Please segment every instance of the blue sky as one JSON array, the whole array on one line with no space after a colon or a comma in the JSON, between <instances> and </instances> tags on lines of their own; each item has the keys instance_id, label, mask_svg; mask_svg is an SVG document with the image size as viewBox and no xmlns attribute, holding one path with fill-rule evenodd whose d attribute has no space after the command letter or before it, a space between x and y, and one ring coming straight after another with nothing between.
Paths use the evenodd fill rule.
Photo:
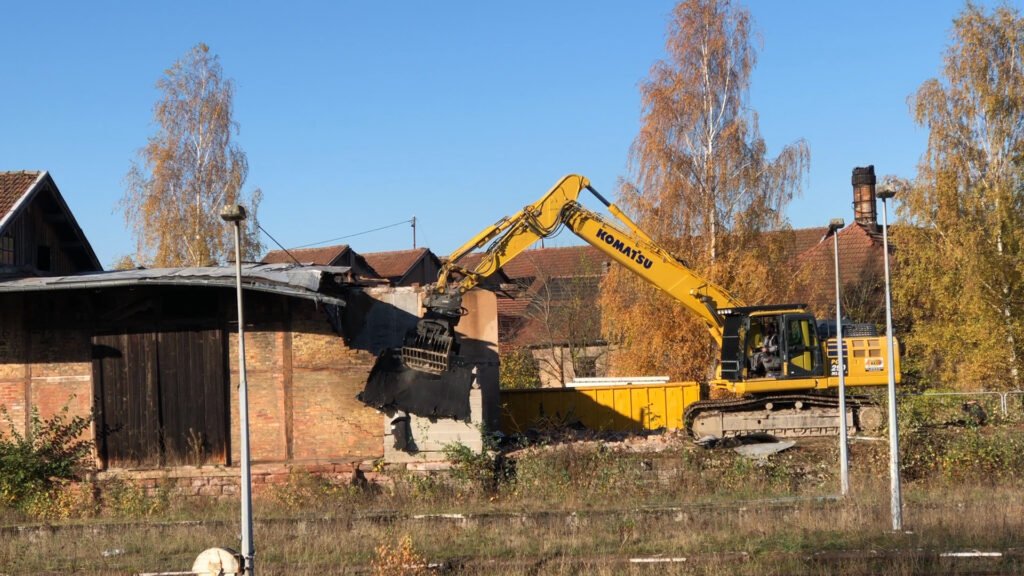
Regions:
<instances>
[{"instance_id":1,"label":"blue sky","mask_svg":"<svg viewBox=\"0 0 1024 576\"><path fill-rule=\"evenodd\" d=\"M357 233L418 217L418 243L445 255L482 228L540 197L563 173L582 172L607 196L614 195L641 118L638 85L662 55L670 1L369 2L179 2L8 2L0 5L0 98L0 170L49 169L104 265L133 250L133 240L116 208L131 160L155 130L151 110L159 95L153 86L164 70L200 41L208 44L236 85L235 118L251 168L246 188L261 187L266 197L260 211L262 226L288 247ZM750 103L759 115L761 131L772 152L801 137L810 143L812 161L803 196L792 203L787 215L794 227L821 226L834 216L852 220L850 174L852 167L875 163L877 173L913 177L927 134L913 123L906 100L926 78L938 76L952 21L964 4L946 0L926 2L867 1L847 2L753 0L748 2L759 36L759 62L753 76ZM411 248L411 228L402 226L343 240L361 252ZM568 232L547 245L575 244Z\"/></svg>"}]
</instances>

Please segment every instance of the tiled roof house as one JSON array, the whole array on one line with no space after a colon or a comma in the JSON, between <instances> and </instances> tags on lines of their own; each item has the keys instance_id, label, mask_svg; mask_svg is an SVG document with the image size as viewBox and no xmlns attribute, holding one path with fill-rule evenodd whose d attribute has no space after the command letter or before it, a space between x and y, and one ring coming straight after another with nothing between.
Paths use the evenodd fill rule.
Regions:
<instances>
[{"instance_id":1,"label":"tiled roof house","mask_svg":"<svg viewBox=\"0 0 1024 576\"><path fill-rule=\"evenodd\" d=\"M611 263L611 257L589 245L527 250L501 268L508 281L498 293L499 343L525 347L541 344L550 343L553 326L542 326L546 323L535 310L531 310L531 303L539 299L551 300L586 299L593 301L595 310L600 282ZM464 267L471 268L481 260L483 254L475 253L466 256L461 262ZM564 335L554 334L556 340L564 340ZM592 334L595 340L599 339L599 334Z\"/></svg>"},{"instance_id":2,"label":"tiled roof house","mask_svg":"<svg viewBox=\"0 0 1024 576\"><path fill-rule=\"evenodd\" d=\"M375 278L379 277L363 256L356 252L347 244L329 246L269 251L261 261L266 264L287 263L294 263L323 266L349 266L356 277Z\"/></svg>"},{"instance_id":3,"label":"tiled roof house","mask_svg":"<svg viewBox=\"0 0 1024 576\"><path fill-rule=\"evenodd\" d=\"M92 248L67 205L50 174L45 171L0 172L0 275L33 275L68 274L103 270Z\"/></svg>"},{"instance_id":4,"label":"tiled roof house","mask_svg":"<svg viewBox=\"0 0 1024 576\"><path fill-rule=\"evenodd\" d=\"M428 249L423 248L418 249L369 253L363 255L369 265L382 278L387 279L392 286L426 285L435 282L441 265L440 259Z\"/></svg>"}]
</instances>

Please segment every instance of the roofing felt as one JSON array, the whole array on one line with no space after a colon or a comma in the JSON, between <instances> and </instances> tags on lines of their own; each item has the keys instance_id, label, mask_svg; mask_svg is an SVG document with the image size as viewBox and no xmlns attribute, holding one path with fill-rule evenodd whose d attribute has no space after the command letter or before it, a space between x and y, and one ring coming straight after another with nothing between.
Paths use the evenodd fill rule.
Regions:
<instances>
[{"instance_id":1,"label":"roofing felt","mask_svg":"<svg viewBox=\"0 0 1024 576\"><path fill-rule=\"evenodd\" d=\"M71 290L154 285L236 287L236 272L233 266L218 267L160 268L86 273L67 276L33 277L0 281L0 293L13 293L60 290ZM293 264L243 264L242 269L242 283L244 289L289 295L342 306L346 303L338 293L338 289L348 285L349 267L311 266L301 266Z\"/></svg>"},{"instance_id":2,"label":"roofing felt","mask_svg":"<svg viewBox=\"0 0 1024 576\"><path fill-rule=\"evenodd\" d=\"M33 184L40 176L42 172L34 171L18 171L14 172L0 172L0 223L4 220L22 197L29 191Z\"/></svg>"},{"instance_id":3,"label":"roofing felt","mask_svg":"<svg viewBox=\"0 0 1024 576\"><path fill-rule=\"evenodd\" d=\"M367 262L382 278L401 278L429 251L425 248L417 248L419 249L367 253L363 255Z\"/></svg>"},{"instance_id":4,"label":"roofing felt","mask_svg":"<svg viewBox=\"0 0 1024 576\"><path fill-rule=\"evenodd\" d=\"M268 252L261 261L266 264L281 263L295 263L292 256L303 264L310 264L318 266L330 266L350 248L347 244L340 245L295 249L289 249L287 253L283 250L273 250Z\"/></svg>"}]
</instances>

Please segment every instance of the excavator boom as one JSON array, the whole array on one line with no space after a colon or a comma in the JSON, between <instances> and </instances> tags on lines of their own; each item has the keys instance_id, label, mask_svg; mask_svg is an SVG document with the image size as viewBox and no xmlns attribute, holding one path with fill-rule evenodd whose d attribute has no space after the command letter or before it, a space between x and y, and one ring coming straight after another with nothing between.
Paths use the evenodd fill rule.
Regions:
<instances>
[{"instance_id":1,"label":"excavator boom","mask_svg":"<svg viewBox=\"0 0 1024 576\"><path fill-rule=\"evenodd\" d=\"M467 384L466 368L458 361L459 343L455 329L464 311L461 297L544 237L552 236L563 226L600 251L673 298L702 321L721 353L717 374L710 386L737 395L785 394L765 404L770 412L784 406L795 411L782 419L787 434L806 429L823 429L836 418L827 402L813 395L837 386L837 354L846 356L847 385L869 386L882 384L884 342L877 336L855 339L840 346L833 341L821 343L815 318L802 304L747 306L728 291L700 275L653 240L621 210L598 193L584 176L570 175L563 178L536 202L484 229L451 254L424 298L425 314L398 350L383 353L362 396L364 401L379 408L393 407L418 413L415 406L403 406L399 397L412 386L434 386L432 395L457 402L456 409L439 401L426 415L460 417L464 410L458 390ZM765 423L774 421L769 415L748 417L752 404L701 402L687 408L686 422L694 428L710 425L718 436L728 435L727 429L778 431ZM577 200L584 189L595 195L611 216L607 217L585 208ZM768 334L777 334L781 343L771 359L758 356ZM472 266L463 265L468 254L483 252ZM820 408L812 417L800 412L812 407ZM711 407L719 423L710 421Z\"/></svg>"},{"instance_id":2,"label":"excavator boom","mask_svg":"<svg viewBox=\"0 0 1024 576\"><path fill-rule=\"evenodd\" d=\"M743 304L722 288L696 274L682 261L657 244L617 207L597 192L584 176L570 175L562 179L538 201L482 231L450 255L425 302L427 317L457 319L461 308L461 296L541 239L555 234L563 225L582 239L668 294L688 308L705 323L713 339L720 345L722 341L723 318L717 313L718 307L737 307ZM588 190L605 206L617 222L601 216L579 204L578 197L583 190ZM435 331L438 341L419 341L418 348L424 351L443 350L445 335ZM467 255L484 248L483 256L472 269L461 266L460 261ZM427 363L415 359L420 356L419 350L411 350L404 355L414 359L412 366L427 368Z\"/></svg>"}]
</instances>

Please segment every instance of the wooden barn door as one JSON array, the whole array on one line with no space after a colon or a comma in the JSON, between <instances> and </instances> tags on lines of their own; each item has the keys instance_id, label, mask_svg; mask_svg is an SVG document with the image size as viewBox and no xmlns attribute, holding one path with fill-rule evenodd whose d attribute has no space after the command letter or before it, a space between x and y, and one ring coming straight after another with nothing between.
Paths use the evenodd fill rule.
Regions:
<instances>
[{"instance_id":1,"label":"wooden barn door","mask_svg":"<svg viewBox=\"0 0 1024 576\"><path fill-rule=\"evenodd\" d=\"M158 391L155 373L149 368L156 364L156 338L153 332L94 336L92 342L96 404L97 447L106 466L160 465L160 437Z\"/></svg>"},{"instance_id":2,"label":"wooden barn door","mask_svg":"<svg viewBox=\"0 0 1024 576\"><path fill-rule=\"evenodd\" d=\"M228 386L225 365L224 332L219 329L197 329L165 332L145 332L93 336L92 342L97 415L97 443L105 467L152 466L211 463L228 464Z\"/></svg>"},{"instance_id":3,"label":"wooden barn door","mask_svg":"<svg viewBox=\"0 0 1024 576\"><path fill-rule=\"evenodd\" d=\"M224 359L223 331L217 329L163 332L158 335L158 378L160 389L160 416L163 428L164 454L168 463L197 465L204 463L227 464L228 412L228 391Z\"/></svg>"}]
</instances>

